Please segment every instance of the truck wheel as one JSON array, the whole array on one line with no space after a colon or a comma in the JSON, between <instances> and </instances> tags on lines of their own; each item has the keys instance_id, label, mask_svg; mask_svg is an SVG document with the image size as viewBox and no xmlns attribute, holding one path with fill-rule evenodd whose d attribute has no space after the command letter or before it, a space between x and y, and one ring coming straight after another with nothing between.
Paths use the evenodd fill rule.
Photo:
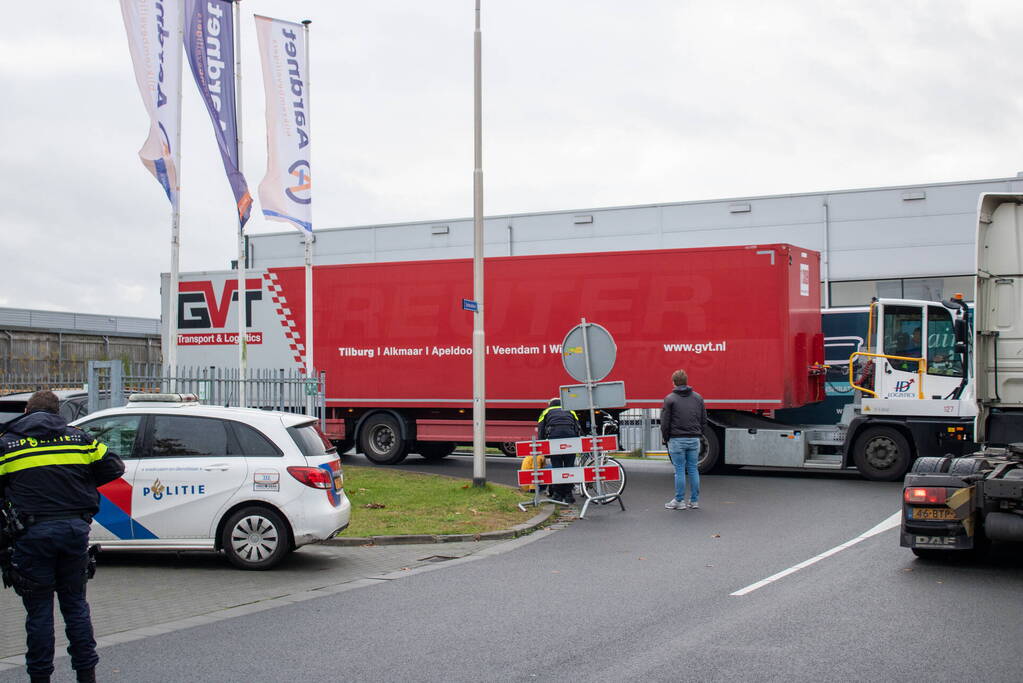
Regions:
<instances>
[{"instance_id":1,"label":"truck wheel","mask_svg":"<svg viewBox=\"0 0 1023 683\"><path fill-rule=\"evenodd\" d=\"M354 439L350 438L343 439L330 441L335 447L339 456L345 454L355 446Z\"/></svg>"},{"instance_id":2,"label":"truck wheel","mask_svg":"<svg viewBox=\"0 0 1023 683\"><path fill-rule=\"evenodd\" d=\"M379 465L392 465L397 464L404 460L407 455L407 445L401 435L401 430L396 418L389 414L377 414L367 419L360 432L359 441L361 450L370 461Z\"/></svg>"},{"instance_id":3,"label":"truck wheel","mask_svg":"<svg viewBox=\"0 0 1023 683\"><path fill-rule=\"evenodd\" d=\"M429 461L437 461L442 459L451 454L455 448L455 442L417 442L416 447L416 451L425 459Z\"/></svg>"},{"instance_id":4,"label":"truck wheel","mask_svg":"<svg viewBox=\"0 0 1023 683\"><path fill-rule=\"evenodd\" d=\"M913 462L911 472L916 474L935 473L940 471L941 464L944 458L931 456L919 458Z\"/></svg>"},{"instance_id":5,"label":"truck wheel","mask_svg":"<svg viewBox=\"0 0 1023 683\"><path fill-rule=\"evenodd\" d=\"M856 441L853 458L857 468L865 478L874 481L895 481L901 479L909 468L912 456L908 440L897 430L890 427L877 426L866 429Z\"/></svg>"},{"instance_id":6,"label":"truck wheel","mask_svg":"<svg viewBox=\"0 0 1023 683\"><path fill-rule=\"evenodd\" d=\"M701 445L698 463L698 471L702 474L708 473L716 468L720 460L720 447L719 440L716 433L712 427L708 426L705 429L701 438Z\"/></svg>"},{"instance_id":7,"label":"truck wheel","mask_svg":"<svg viewBox=\"0 0 1023 683\"><path fill-rule=\"evenodd\" d=\"M498 443L498 448L504 456L509 457L516 457L517 455L515 443L516 442L508 441Z\"/></svg>"},{"instance_id":8,"label":"truck wheel","mask_svg":"<svg viewBox=\"0 0 1023 683\"><path fill-rule=\"evenodd\" d=\"M979 460L974 458L956 458L952 460L948 473L954 475L963 476L976 473L979 469L981 464Z\"/></svg>"}]
</instances>

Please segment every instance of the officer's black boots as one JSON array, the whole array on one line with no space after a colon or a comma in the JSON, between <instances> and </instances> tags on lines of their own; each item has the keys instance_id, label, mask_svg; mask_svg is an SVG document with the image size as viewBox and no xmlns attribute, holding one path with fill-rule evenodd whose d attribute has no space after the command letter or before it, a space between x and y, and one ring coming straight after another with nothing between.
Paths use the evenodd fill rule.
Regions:
<instances>
[{"instance_id":1,"label":"officer's black boots","mask_svg":"<svg viewBox=\"0 0 1023 683\"><path fill-rule=\"evenodd\" d=\"M77 683L96 683L95 668L77 670Z\"/></svg>"}]
</instances>

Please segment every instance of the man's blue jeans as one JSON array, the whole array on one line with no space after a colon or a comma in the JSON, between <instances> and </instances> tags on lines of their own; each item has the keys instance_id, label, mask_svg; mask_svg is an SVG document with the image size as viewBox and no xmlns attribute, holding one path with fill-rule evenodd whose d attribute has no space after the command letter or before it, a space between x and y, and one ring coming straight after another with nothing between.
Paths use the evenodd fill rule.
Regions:
<instances>
[{"instance_id":1,"label":"man's blue jeans","mask_svg":"<svg viewBox=\"0 0 1023 683\"><path fill-rule=\"evenodd\" d=\"M698 437L675 437L668 440L668 453L675 469L674 479L675 485L675 501L684 501L687 476L688 475L690 491L690 502L698 502L700 486L698 463L701 442Z\"/></svg>"}]
</instances>

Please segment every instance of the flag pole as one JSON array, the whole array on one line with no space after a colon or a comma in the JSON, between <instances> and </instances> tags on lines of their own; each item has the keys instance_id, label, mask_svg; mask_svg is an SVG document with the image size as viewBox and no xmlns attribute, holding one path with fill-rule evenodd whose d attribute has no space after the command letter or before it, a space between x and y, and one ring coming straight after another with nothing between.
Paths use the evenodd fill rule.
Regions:
<instances>
[{"instance_id":1,"label":"flag pole","mask_svg":"<svg viewBox=\"0 0 1023 683\"><path fill-rule=\"evenodd\" d=\"M177 389L176 381L177 369L178 306L178 298L180 263L180 226L181 124L182 108L181 110L183 74L178 79L176 102L176 128L173 155L175 185L173 192L171 226L171 268L167 311L168 331L168 345L165 359L170 378L169 390L174 393ZM184 3L180 2L178 9L178 34L174 44L180 47L183 43L184 29Z\"/></svg>"},{"instance_id":2,"label":"flag pole","mask_svg":"<svg viewBox=\"0 0 1023 683\"><path fill-rule=\"evenodd\" d=\"M245 259L246 255L244 225L240 213L238 219L238 250L237 273L238 318L239 382L238 403L239 407L246 407L245 379L247 367L246 326L245 314L246 310L246 268ZM233 28L235 63L234 71L235 79L235 124L237 144L237 165L240 173L243 168L242 158L243 139L242 128L241 73L240 0L233 0Z\"/></svg>"},{"instance_id":3,"label":"flag pole","mask_svg":"<svg viewBox=\"0 0 1023 683\"><path fill-rule=\"evenodd\" d=\"M484 247L483 208L481 64L480 0L475 1L474 60L474 249L473 268L474 298L477 303L477 309L473 314L473 487L482 487L486 484L485 435L485 390L484 279L483 261Z\"/></svg>"},{"instance_id":4,"label":"flag pole","mask_svg":"<svg viewBox=\"0 0 1023 683\"><path fill-rule=\"evenodd\" d=\"M313 245L312 218L310 205L309 227L305 232L305 341L306 362L305 367L307 382L315 378L314 371L313 318L313 275L312 271L313 257ZM305 77L305 93L307 117L307 131L311 137L311 64L309 56L309 27L312 21L307 19L302 21L304 27L306 72ZM314 397L307 389L307 399L306 412L310 415L314 415ZM311 167L311 157L309 161Z\"/></svg>"}]
</instances>

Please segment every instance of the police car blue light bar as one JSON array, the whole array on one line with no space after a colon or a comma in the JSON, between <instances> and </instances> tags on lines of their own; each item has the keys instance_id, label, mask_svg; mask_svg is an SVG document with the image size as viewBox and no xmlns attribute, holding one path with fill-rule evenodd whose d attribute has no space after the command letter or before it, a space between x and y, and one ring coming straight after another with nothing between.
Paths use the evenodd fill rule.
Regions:
<instances>
[{"instance_id":1,"label":"police car blue light bar","mask_svg":"<svg viewBox=\"0 0 1023 683\"><path fill-rule=\"evenodd\" d=\"M128 401L132 403L157 402L160 403L198 403L198 398L196 394L162 393L134 393L129 396Z\"/></svg>"}]
</instances>

